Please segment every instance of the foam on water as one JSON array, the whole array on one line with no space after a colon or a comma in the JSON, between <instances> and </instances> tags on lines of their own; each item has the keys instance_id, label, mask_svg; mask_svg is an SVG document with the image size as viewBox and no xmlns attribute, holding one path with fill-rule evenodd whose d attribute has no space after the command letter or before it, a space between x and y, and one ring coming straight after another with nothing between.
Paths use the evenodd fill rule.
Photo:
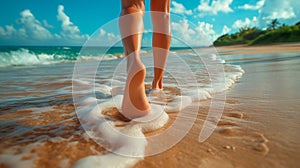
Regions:
<instances>
[{"instance_id":1,"label":"foam on water","mask_svg":"<svg viewBox=\"0 0 300 168\"><path fill-rule=\"evenodd\" d=\"M70 121L75 120L74 113L65 113L63 109L59 109L61 105L68 103L73 103L70 93L70 75L73 71L73 66L69 64L59 64L55 66L56 68L45 66L34 69L24 67L24 71L12 72L8 72L9 68L2 68L3 71L7 69L2 75L8 75L3 81L9 81L2 90L10 94L0 101L2 109L9 105L12 107L12 111L17 111L21 109L29 110L29 114L24 116L38 122L35 126L26 123L30 127L22 127L7 122L16 122L16 121L7 121L6 124L13 128L17 128L12 132L4 133L5 136L13 137L20 132L24 133L33 132L33 135L23 137L30 145L21 146L22 150L21 155L16 155L8 150L5 150L0 156L0 162L8 165L12 167L21 167L34 164L35 158L30 152L32 147L38 148L41 142L46 146L46 142L63 143L75 147L82 142L73 137L78 136L87 142L92 140L101 142L101 146L106 147L108 151L102 152L92 152L97 155L85 157L74 164L74 167L128 167L132 166L149 154L148 150L155 148L148 136L145 136L145 132L156 130L162 127L167 123L169 118L168 113L179 113L185 110L188 112L180 116L187 117L192 116L189 105L197 103L202 100L214 97L214 95L229 89L244 73L240 66L236 65L227 64L213 55L205 55L202 57L205 61L209 60L213 64L223 65L224 69L224 80L217 70L208 75L206 68L196 55L189 51L179 52L171 52L164 77L164 90L158 94L148 94L149 101L155 105L155 107L160 107L165 110L155 110L156 114L160 114L151 121L144 122L136 120L125 122L103 113L109 111L113 108L120 109L126 78L126 71L125 60L119 59L101 62L99 67L98 74L95 78L88 79L91 75L91 69L96 62L79 62L85 68L82 72L82 79L73 79L73 87L78 87L73 96L77 97L74 101L76 108L77 116L86 132L81 132L81 128L75 131L65 130L65 126L60 124L65 122L70 128L74 125ZM5 52L10 55L22 52L25 55L32 58L31 62L39 64L44 61L51 61L51 54L44 53L45 55L24 50L17 50L15 53ZM146 85L150 86L153 78L152 63L152 57L141 57L147 67ZM189 125L185 122L193 123L192 119L186 118L182 120L178 117L181 125L177 127L176 131L169 133L174 139L179 136L182 126ZM54 125L47 125L52 120L44 117L55 113L57 113L58 118ZM183 64L181 60L188 62L189 67L193 73L186 73ZM114 76L116 66L120 61L120 66L118 74ZM27 154L32 155L31 159L25 160L20 159ZM64 159L60 163L61 166L68 164L68 159ZM19 112L17 120L21 121L24 113ZM24 90L36 93L29 95L23 95ZM173 57L172 54L178 54L180 57ZM30 141L32 136L37 143ZM50 135L43 135L45 130ZM19 96L17 102L15 95ZM212 81L220 82L212 84ZM58 108L52 108L57 105ZM169 143L165 141L161 143ZM71 49L64 49L68 51Z\"/></svg>"},{"instance_id":2,"label":"foam on water","mask_svg":"<svg viewBox=\"0 0 300 168\"><path fill-rule=\"evenodd\" d=\"M72 51L71 48L63 49L69 51L67 52L60 51L60 53L57 53L57 51L53 50L52 52L53 48L49 47L49 49L45 49L44 53L40 51L38 52L24 48L20 48L16 50L6 51L1 51L0 49L0 67L17 66L43 65L54 64L68 62L73 62L77 60L80 61L91 61L108 60L112 60L120 58L124 57L123 56L122 54L112 54L96 55L98 54L82 56L77 57L78 53L75 52L77 51Z\"/></svg>"},{"instance_id":3,"label":"foam on water","mask_svg":"<svg viewBox=\"0 0 300 168\"><path fill-rule=\"evenodd\" d=\"M26 156L26 153L17 155L13 154L9 155L10 154L4 154L0 155L0 161L1 163L5 163L7 166L15 168L31 168L34 163L34 158L33 158L29 160L25 160L21 159L25 156Z\"/></svg>"},{"instance_id":4,"label":"foam on water","mask_svg":"<svg viewBox=\"0 0 300 168\"><path fill-rule=\"evenodd\" d=\"M172 102L167 103L167 107L166 105L165 110L167 112L178 112L186 107L192 103L192 100L190 96L177 96L173 98Z\"/></svg>"},{"instance_id":5,"label":"foam on water","mask_svg":"<svg viewBox=\"0 0 300 168\"><path fill-rule=\"evenodd\" d=\"M147 142L145 135L142 133L145 132L152 131L160 128L165 125L168 120L168 115L164 112L160 113L159 116L154 116L150 122L148 118L147 121L133 120L126 124L126 126L120 128L115 126L113 121L105 120L105 117L102 113L103 111L108 110L113 107L120 109L123 96L117 95L108 101L100 104L93 108L83 107L92 104L96 98L88 97L77 103L84 108L76 110L79 118L82 122L82 124L86 131L89 136L102 142L101 144L107 144L106 148L113 152L108 154L96 156L90 156L80 160L73 167L93 167L97 164L97 167L110 167L117 168L133 166L135 164L140 160L143 159L144 152Z\"/></svg>"},{"instance_id":6,"label":"foam on water","mask_svg":"<svg viewBox=\"0 0 300 168\"><path fill-rule=\"evenodd\" d=\"M125 57L124 56L122 47L113 47L106 51L107 47L93 47L84 55L79 55L81 47L61 47L49 46L45 47L31 46L24 47L12 46L0 46L0 67L21 66L45 65L69 62L80 61L84 62L88 61L114 60ZM146 53L149 51L145 50L141 50L141 53Z\"/></svg>"},{"instance_id":7,"label":"foam on water","mask_svg":"<svg viewBox=\"0 0 300 168\"><path fill-rule=\"evenodd\" d=\"M30 53L29 50L22 48L16 51L4 52L0 53L0 67L9 66L28 65L46 64L50 64L53 59L53 55L42 54L38 54Z\"/></svg>"},{"instance_id":8,"label":"foam on water","mask_svg":"<svg viewBox=\"0 0 300 168\"><path fill-rule=\"evenodd\" d=\"M32 165L34 165L34 162L36 158L36 155L31 156L31 158L29 159L22 159L27 156L30 151L37 146L40 145L40 142L36 142L22 148L23 152L23 153L18 152L18 154L15 153L17 153L14 148L11 148L5 151L5 154L1 154L0 157L0 163L4 163L8 166L14 168L32 168Z\"/></svg>"},{"instance_id":9,"label":"foam on water","mask_svg":"<svg viewBox=\"0 0 300 168\"><path fill-rule=\"evenodd\" d=\"M164 126L167 122L169 117L167 113L179 112L194 102L198 102L210 98L215 94L226 91L241 77L244 72L240 66L226 64L224 60L219 59L216 55L206 53L202 60L209 62L209 65L203 66L194 66L198 64L197 60L185 56L190 54L193 57L192 53L185 53L178 57L170 56L168 59L168 65L165 71L166 73L164 77L165 85L171 89L180 88L180 95L165 95L165 91L152 94L150 93L148 97L149 101L153 104L152 109L158 109L154 113L150 113L149 117L153 114L158 114L157 118L152 116L153 120L133 120L127 123L122 127L116 126L117 121L106 116L101 113L108 111L114 108L121 109L122 95L126 79L126 61L121 61L115 69L114 75L111 80L107 80L101 84L96 84L95 91L107 95L112 94L112 99L97 99L89 96L79 99L75 103L79 105L77 112L79 118L88 135L95 140L111 152L107 154L95 156L90 156L82 159L75 164L74 167L93 167L97 165L97 167L131 167L144 157L146 146L148 143L144 133L158 129ZM204 69L214 67L215 64L221 64L224 69L220 72L216 70L209 74ZM147 67L151 67L152 58L146 56L141 59ZM191 63L191 69L186 72L187 67L183 66L183 60ZM192 74L192 70L196 75L196 80ZM218 81L212 84L211 81ZM150 81L145 83L151 83L151 77ZM84 81L80 84L84 85ZM183 115L188 115L189 112ZM175 51L173 54L177 54Z\"/></svg>"}]
</instances>

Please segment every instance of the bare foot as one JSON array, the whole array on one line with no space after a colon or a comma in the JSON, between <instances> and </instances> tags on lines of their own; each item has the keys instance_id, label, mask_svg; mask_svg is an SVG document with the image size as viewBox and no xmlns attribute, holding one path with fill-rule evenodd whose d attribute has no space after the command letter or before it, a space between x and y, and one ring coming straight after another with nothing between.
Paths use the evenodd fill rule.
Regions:
<instances>
[{"instance_id":1,"label":"bare foot","mask_svg":"<svg viewBox=\"0 0 300 168\"><path fill-rule=\"evenodd\" d=\"M141 60L133 60L131 65L128 68L128 72L126 84L124 94L124 96L121 109L121 113L126 117L130 119L141 117L147 115L150 111L150 106L147 99L145 92L144 80L146 75L146 70L144 66L140 61Z\"/></svg>"}]
</instances>

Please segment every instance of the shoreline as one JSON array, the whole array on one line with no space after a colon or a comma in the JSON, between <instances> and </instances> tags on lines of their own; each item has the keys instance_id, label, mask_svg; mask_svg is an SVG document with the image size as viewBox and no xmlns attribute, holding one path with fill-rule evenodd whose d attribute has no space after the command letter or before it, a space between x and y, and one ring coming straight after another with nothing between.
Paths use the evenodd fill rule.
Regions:
<instances>
[{"instance_id":1,"label":"shoreline","mask_svg":"<svg viewBox=\"0 0 300 168\"><path fill-rule=\"evenodd\" d=\"M300 146L298 142L300 137L297 133L300 128L299 118L300 98L297 91L300 85L299 73L300 69L300 50L298 44L247 47L239 46L216 48L222 54L221 58L233 66L240 65L245 72L237 82L226 91L227 95L223 115L212 135L203 144L198 141L200 131L210 108L211 99L200 101L200 107L193 127L181 141L171 148L157 155L146 157L132 167L223 167L227 168L234 167L299 167ZM43 166L72 167L79 159L110 153L92 140L83 129L74 110L73 98L71 94L72 88L72 78L73 66L69 64L62 64L58 66L41 67L37 68L38 72L26 71L12 71L17 73L9 73L3 70L2 79L9 81L2 82L7 97L2 100L4 104L0 107L1 121L1 141L4 142L0 146L0 167L4 167L21 165L25 167ZM97 95L101 99L109 98L109 87L105 85L110 76L103 74L96 79L99 83ZM169 127L178 116L178 112L171 112L169 115L170 121L161 129L147 133L144 136L151 136L162 132ZM196 107L195 102L183 110L189 112ZM107 62L106 69L113 68L111 62ZM171 91L171 86L168 92L177 95L178 90ZM229 76L235 69L227 69ZM165 78L166 83L171 80L173 78ZM82 63L86 65L92 65L89 63ZM188 116L182 116L182 120ZM124 123L118 123L120 127ZM18 87L21 83L23 87ZM163 139L162 143L168 139Z\"/></svg>"},{"instance_id":2,"label":"shoreline","mask_svg":"<svg viewBox=\"0 0 300 168\"><path fill-rule=\"evenodd\" d=\"M215 47L217 51L218 51L220 55L241 54L256 54L273 53L277 53L296 52L300 52L300 44L299 42L297 43L283 43L279 44L261 45L254 46L242 45L237 45L225 46L221 46Z\"/></svg>"},{"instance_id":3,"label":"shoreline","mask_svg":"<svg viewBox=\"0 0 300 168\"><path fill-rule=\"evenodd\" d=\"M300 96L294 93L300 85L300 81L293 76L288 74L297 74L300 70L300 68L295 65L292 60L280 62L270 62L263 64L255 64L241 65L246 72L238 81L227 93L226 105L221 119L218 124L217 128L211 136L203 143L198 142L199 133L209 109L210 100L204 101L199 110L198 117L193 127L184 139L172 148L165 152L158 155L148 157L134 166L135 168L150 167L199 167L203 168L218 167L223 167L227 168L236 167L244 167L248 168L257 167L299 167L300 145L298 142L300 137L296 132L300 129L300 124L297 123L300 117L297 113L300 108L299 102ZM300 43L294 43L292 44L285 44L262 46L235 46L217 47L217 50L224 56L231 54L262 54L300 52ZM282 74L283 81L275 84L277 75ZM281 86L290 91L280 90ZM291 88L288 88L286 82L290 83ZM285 68L290 66L294 66L294 69ZM265 67L269 67L266 71ZM277 69L280 69L279 73Z\"/></svg>"}]
</instances>

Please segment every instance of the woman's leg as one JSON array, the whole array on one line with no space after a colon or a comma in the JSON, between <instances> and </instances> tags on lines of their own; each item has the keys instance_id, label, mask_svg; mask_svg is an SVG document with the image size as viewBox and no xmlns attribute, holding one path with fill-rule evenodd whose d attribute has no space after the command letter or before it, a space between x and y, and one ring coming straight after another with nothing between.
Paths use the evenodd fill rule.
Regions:
<instances>
[{"instance_id":1,"label":"woman's leg","mask_svg":"<svg viewBox=\"0 0 300 168\"><path fill-rule=\"evenodd\" d=\"M170 8L170 0L151 0L151 10L153 29L152 46L153 46L154 68L154 79L152 83L152 89L161 89L163 88L162 84L162 80L165 66L169 51L171 39L170 20L170 14L169 16Z\"/></svg>"},{"instance_id":2,"label":"woman's leg","mask_svg":"<svg viewBox=\"0 0 300 168\"><path fill-rule=\"evenodd\" d=\"M149 113L150 107L145 92L144 80L146 75L146 70L142 62L141 62L139 53L140 51L143 28L144 0L122 0L122 12L119 21L119 26L122 38L122 41L127 59L127 77L123 100L121 110L122 114L126 117L131 119L143 116Z\"/></svg>"}]
</instances>

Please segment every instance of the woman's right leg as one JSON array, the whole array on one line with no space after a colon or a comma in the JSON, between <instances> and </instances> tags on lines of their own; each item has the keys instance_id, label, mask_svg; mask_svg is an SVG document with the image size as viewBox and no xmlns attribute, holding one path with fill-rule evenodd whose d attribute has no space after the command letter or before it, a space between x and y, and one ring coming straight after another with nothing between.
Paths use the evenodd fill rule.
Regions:
<instances>
[{"instance_id":1,"label":"woman's right leg","mask_svg":"<svg viewBox=\"0 0 300 168\"><path fill-rule=\"evenodd\" d=\"M165 67L167 58L168 57L171 40L170 19L170 14L169 16L170 8L170 0L151 0L151 12L153 28L153 33L152 44L153 48L154 68L154 78L152 84L152 89L162 89L163 87L162 81Z\"/></svg>"},{"instance_id":2,"label":"woman's right leg","mask_svg":"<svg viewBox=\"0 0 300 168\"><path fill-rule=\"evenodd\" d=\"M119 21L119 26L122 38L122 41L127 59L127 77L123 100L121 110L122 114L126 117L131 119L144 116L149 113L150 107L145 92L144 80L146 75L146 70L142 62L141 62L139 53L140 51L141 43L143 28L144 0L122 0L122 12Z\"/></svg>"}]
</instances>

